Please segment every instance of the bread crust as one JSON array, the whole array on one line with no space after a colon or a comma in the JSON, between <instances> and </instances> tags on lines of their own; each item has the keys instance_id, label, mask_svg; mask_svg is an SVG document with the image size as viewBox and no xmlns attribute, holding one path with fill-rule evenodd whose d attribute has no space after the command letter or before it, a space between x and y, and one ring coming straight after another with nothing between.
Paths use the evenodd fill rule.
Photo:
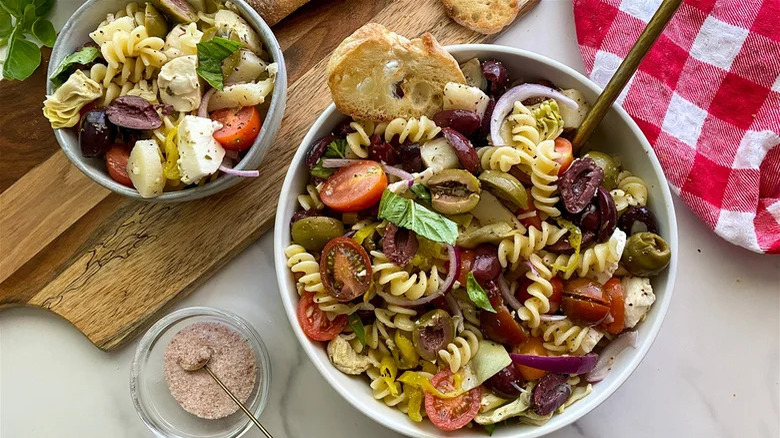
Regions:
<instances>
[{"instance_id":1,"label":"bread crust","mask_svg":"<svg viewBox=\"0 0 780 438\"><path fill-rule=\"evenodd\" d=\"M249 5L253 7L261 16L270 27L276 24L301 6L308 2L310 0L248 0Z\"/></svg>"},{"instance_id":2,"label":"bread crust","mask_svg":"<svg viewBox=\"0 0 780 438\"><path fill-rule=\"evenodd\" d=\"M510 24L520 15L537 4L540 0L441 0L448 16L461 25L477 32L488 35L497 33Z\"/></svg>"},{"instance_id":3,"label":"bread crust","mask_svg":"<svg viewBox=\"0 0 780 438\"><path fill-rule=\"evenodd\" d=\"M328 83L335 104L341 112L359 120L388 121L396 117L419 117L423 115L431 117L441 109L443 88L447 82L465 83L465 79L456 60L442 47L429 32L418 38L410 40L392 32L380 24L368 23L357 30L343 41L334 51L327 65Z\"/></svg>"}]
</instances>

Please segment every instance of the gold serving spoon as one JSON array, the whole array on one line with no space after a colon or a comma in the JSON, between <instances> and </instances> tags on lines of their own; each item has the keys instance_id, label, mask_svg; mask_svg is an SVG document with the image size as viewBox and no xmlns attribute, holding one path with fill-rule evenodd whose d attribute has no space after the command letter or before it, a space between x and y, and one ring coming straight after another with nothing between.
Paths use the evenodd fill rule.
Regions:
<instances>
[{"instance_id":1,"label":"gold serving spoon","mask_svg":"<svg viewBox=\"0 0 780 438\"><path fill-rule=\"evenodd\" d=\"M249 410L226 386L207 365L213 352L210 347L205 347L200 353L198 361L193 363L185 363L179 362L179 364L185 371L194 372L200 369L204 369L221 388L232 400L261 431L267 438L274 438L253 414Z\"/></svg>"},{"instance_id":2,"label":"gold serving spoon","mask_svg":"<svg viewBox=\"0 0 780 438\"><path fill-rule=\"evenodd\" d=\"M637 69L642 60L664 29L680 5L683 0L664 0L661 4L635 43L585 117L578 130L572 142L573 148L576 151L583 146L611 107L613 103Z\"/></svg>"}]
</instances>

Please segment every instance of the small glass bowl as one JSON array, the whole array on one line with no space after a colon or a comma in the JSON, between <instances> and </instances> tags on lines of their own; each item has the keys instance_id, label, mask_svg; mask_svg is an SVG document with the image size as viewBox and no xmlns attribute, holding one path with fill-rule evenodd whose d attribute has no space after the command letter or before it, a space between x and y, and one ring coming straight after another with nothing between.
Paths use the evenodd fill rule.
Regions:
<instances>
[{"instance_id":1,"label":"small glass bowl","mask_svg":"<svg viewBox=\"0 0 780 438\"><path fill-rule=\"evenodd\" d=\"M157 437L164 438L238 438L254 425L240 409L228 416L220 419L202 419L185 411L171 395L163 371L164 353L172 337L178 332L186 327L198 322L216 322L224 324L234 330L247 340L254 353L256 364L255 386L245 405L257 418L267 403L270 380L270 359L266 348L260 336L248 322L234 314L208 307L188 307L174 312L164 317L150 328L140 341L132 364L130 382L130 390L134 405L142 420Z\"/></svg>"}]
</instances>

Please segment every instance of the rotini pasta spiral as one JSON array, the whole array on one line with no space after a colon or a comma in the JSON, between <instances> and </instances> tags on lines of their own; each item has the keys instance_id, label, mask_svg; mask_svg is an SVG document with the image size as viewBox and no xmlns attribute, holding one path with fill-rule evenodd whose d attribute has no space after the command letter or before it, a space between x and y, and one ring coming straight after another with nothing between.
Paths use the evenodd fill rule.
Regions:
<instances>
[{"instance_id":1,"label":"rotini pasta spiral","mask_svg":"<svg viewBox=\"0 0 780 438\"><path fill-rule=\"evenodd\" d=\"M108 66L99 63L92 66L89 71L90 78L103 86L103 95L102 106L107 106L117 98L126 95L139 96L152 103L158 103L158 87L155 79L149 80L142 79L136 83L130 81L126 81L121 85L116 82L110 81L108 85L104 85L104 81L108 75Z\"/></svg>"},{"instance_id":2,"label":"rotini pasta spiral","mask_svg":"<svg viewBox=\"0 0 780 438\"><path fill-rule=\"evenodd\" d=\"M512 269L516 268L521 259L528 259L532 253L537 252L547 246L555 243L566 234L567 230L555 226L547 222L542 222L542 229L540 230L533 226L529 227L527 236L516 231L512 237L505 238L498 244L498 258L502 267L506 268L511 265Z\"/></svg>"},{"instance_id":3,"label":"rotini pasta spiral","mask_svg":"<svg viewBox=\"0 0 780 438\"><path fill-rule=\"evenodd\" d=\"M301 207L305 210L316 209L320 209L324 208L324 205L320 199L319 194L319 187L312 184L306 185L306 195L303 194L298 196L298 201Z\"/></svg>"},{"instance_id":4,"label":"rotini pasta spiral","mask_svg":"<svg viewBox=\"0 0 780 438\"><path fill-rule=\"evenodd\" d=\"M411 332L414 327L414 321L411 319L418 314L414 309L393 305L389 305L385 308L378 308L374 310L376 319L389 328L393 328L404 331Z\"/></svg>"},{"instance_id":5,"label":"rotini pasta spiral","mask_svg":"<svg viewBox=\"0 0 780 438\"><path fill-rule=\"evenodd\" d=\"M317 292L314 297L313 300L318 306L320 310L326 313L329 320L332 320L341 315L350 315L360 310L375 310L373 305L367 302L362 302L354 304L348 303L342 303L337 300L326 292Z\"/></svg>"},{"instance_id":6,"label":"rotini pasta spiral","mask_svg":"<svg viewBox=\"0 0 780 438\"><path fill-rule=\"evenodd\" d=\"M476 334L469 330L464 330L459 336L454 339L452 343L448 344L445 349L439 350L438 355L441 360L449 366L451 372L455 373L468 363L473 356L478 352L480 339Z\"/></svg>"},{"instance_id":7,"label":"rotini pasta spiral","mask_svg":"<svg viewBox=\"0 0 780 438\"><path fill-rule=\"evenodd\" d=\"M511 132L511 138L514 145L529 153L533 151L540 140L540 133L537 127L537 122L536 118L530 109L518 101L514 103L514 108L512 112L506 119L510 122Z\"/></svg>"},{"instance_id":8,"label":"rotini pasta spiral","mask_svg":"<svg viewBox=\"0 0 780 438\"><path fill-rule=\"evenodd\" d=\"M398 136L398 142L401 144L408 140L414 143L424 142L432 139L442 131L432 120L422 115L419 119L415 118L403 119L405 118L397 118L388 123L384 130L384 135L385 141L390 142L396 136Z\"/></svg>"},{"instance_id":9,"label":"rotini pasta spiral","mask_svg":"<svg viewBox=\"0 0 780 438\"><path fill-rule=\"evenodd\" d=\"M126 79L132 71L135 81L139 80L138 75L139 69L143 70L145 79L150 79L155 69L159 69L168 60L163 52L164 42L161 38L149 36L147 29L142 25L137 25L134 17L126 16L105 23L89 35L100 47L101 53L110 69L109 73L123 72L122 77ZM108 85L109 80L104 83L104 87ZM115 76L108 73L107 77ZM126 66L132 66L131 70Z\"/></svg>"},{"instance_id":10,"label":"rotini pasta spiral","mask_svg":"<svg viewBox=\"0 0 780 438\"><path fill-rule=\"evenodd\" d=\"M554 142L551 140L546 140L538 144L536 151L536 155L531 166L532 170L531 179L533 186L531 190L531 194L534 200L534 204L538 210L545 213L551 217L555 217L560 215L560 211L554 206L558 201L560 197L554 195L557 190L555 183L558 177L558 170L561 165L553 160L559 155L554 151Z\"/></svg>"},{"instance_id":11,"label":"rotini pasta spiral","mask_svg":"<svg viewBox=\"0 0 780 438\"><path fill-rule=\"evenodd\" d=\"M287 264L293 274L302 274L297 281L300 286L301 284L303 290L317 294L324 294L325 290L321 280L319 268L319 264L312 254L308 253L301 245L293 244L285 249L285 255L287 258Z\"/></svg>"},{"instance_id":12,"label":"rotini pasta spiral","mask_svg":"<svg viewBox=\"0 0 780 438\"><path fill-rule=\"evenodd\" d=\"M374 134L376 126L373 122L362 122L354 121L350 123L350 127L356 131L346 135L346 141L348 146L347 153L347 158L368 158L368 147L370 144L370 136Z\"/></svg>"},{"instance_id":13,"label":"rotini pasta spiral","mask_svg":"<svg viewBox=\"0 0 780 438\"><path fill-rule=\"evenodd\" d=\"M628 171L622 171L618 176L617 187L610 192L615 203L618 213L625 211L628 207L645 206L647 202L648 194L647 184L644 180Z\"/></svg>"},{"instance_id":14,"label":"rotini pasta spiral","mask_svg":"<svg viewBox=\"0 0 780 438\"><path fill-rule=\"evenodd\" d=\"M564 353L578 353L583 345L583 341L588 338L591 331L596 331L600 336L600 332L593 328L575 325L569 318L558 321L541 323L537 330L531 332L536 336L541 336L544 341L544 347L549 351L561 354Z\"/></svg>"},{"instance_id":15,"label":"rotini pasta spiral","mask_svg":"<svg viewBox=\"0 0 780 438\"><path fill-rule=\"evenodd\" d=\"M402 295L411 300L415 300L425 295L429 295L437 291L441 280L436 266L432 267L429 275L422 271L416 274L410 274L397 265L388 260L386 256L381 252L377 251L370 251L373 258L373 271L377 278L377 285L380 286L390 285L389 290L390 294L396 296Z\"/></svg>"},{"instance_id":16,"label":"rotini pasta spiral","mask_svg":"<svg viewBox=\"0 0 780 438\"><path fill-rule=\"evenodd\" d=\"M406 401L406 395L402 387L401 383L396 381L397 371L397 367L391 356L385 356L381 361L380 366L371 368L366 372L371 381L370 385L374 399L381 400L390 407L395 407Z\"/></svg>"},{"instance_id":17,"label":"rotini pasta spiral","mask_svg":"<svg viewBox=\"0 0 780 438\"><path fill-rule=\"evenodd\" d=\"M551 269L554 274L560 273L564 279L570 279L575 272L581 277L605 272L608 268L608 264L616 265L620 258L619 239L616 233L606 242L596 244L581 253L577 263L570 267L569 266L572 255L562 254L558 255L542 251L544 265ZM569 267L566 271L560 267Z\"/></svg>"},{"instance_id":18,"label":"rotini pasta spiral","mask_svg":"<svg viewBox=\"0 0 780 438\"><path fill-rule=\"evenodd\" d=\"M541 139L546 140L553 140L563 132L563 120L560 114L558 105L555 100L549 99L532 106L530 109L534 116Z\"/></svg>"},{"instance_id":19,"label":"rotini pasta spiral","mask_svg":"<svg viewBox=\"0 0 780 438\"><path fill-rule=\"evenodd\" d=\"M531 329L540 326L540 315L549 312L550 308L549 298L553 292L553 288L551 283L552 273L544 265L538 255L532 254L529 260L534 267L526 273L526 277L533 282L528 288L527 291L530 296L523 304L523 308L518 310L517 315L519 319L526 322Z\"/></svg>"},{"instance_id":20,"label":"rotini pasta spiral","mask_svg":"<svg viewBox=\"0 0 780 438\"><path fill-rule=\"evenodd\" d=\"M530 166L534 160L532 155L525 151L511 146L489 146L480 148L477 151L480 162L483 169L499 170L503 172L508 172L514 166L520 166L525 165Z\"/></svg>"}]
</instances>

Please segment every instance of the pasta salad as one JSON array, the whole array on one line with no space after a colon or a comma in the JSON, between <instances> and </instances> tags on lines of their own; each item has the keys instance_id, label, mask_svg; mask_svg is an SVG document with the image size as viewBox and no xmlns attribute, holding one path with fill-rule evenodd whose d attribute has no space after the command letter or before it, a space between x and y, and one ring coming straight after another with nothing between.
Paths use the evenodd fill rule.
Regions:
<instances>
[{"instance_id":1,"label":"pasta salad","mask_svg":"<svg viewBox=\"0 0 780 438\"><path fill-rule=\"evenodd\" d=\"M259 36L231 3L212 0L197 2L181 2L169 0L153 0L149 2L132 2L97 25L83 46L63 60L50 78L56 90L44 100L43 111L53 128L77 128L83 158L104 159L108 173L116 182L136 189L142 197L155 197L166 191L178 190L212 181L221 173L243 176L256 176L256 171L239 171L232 168L252 145L259 134L269 102L267 98L274 88L277 66L263 49Z\"/></svg>"},{"instance_id":2,"label":"pasta salad","mask_svg":"<svg viewBox=\"0 0 780 438\"><path fill-rule=\"evenodd\" d=\"M574 152L569 141L588 109L583 96L578 90L561 90L549 83L511 83L506 69L499 61L473 59L461 65L468 84L448 83L443 89L443 109L432 118L396 118L390 121L348 120L311 146L306 159L310 177L304 193L298 196L300 207L291 218L291 245L284 251L300 297L297 310L298 322L308 338L325 343L331 364L347 375L364 375L375 399L407 414L415 423L427 420L444 431L479 425L491 433L498 423L515 421L538 426L592 392L592 385L605 377L616 355L637 342L636 328L656 299L649 279L663 271L670 262L670 252L648 207L647 183L623 167L618 158L598 151Z\"/></svg>"}]
</instances>

